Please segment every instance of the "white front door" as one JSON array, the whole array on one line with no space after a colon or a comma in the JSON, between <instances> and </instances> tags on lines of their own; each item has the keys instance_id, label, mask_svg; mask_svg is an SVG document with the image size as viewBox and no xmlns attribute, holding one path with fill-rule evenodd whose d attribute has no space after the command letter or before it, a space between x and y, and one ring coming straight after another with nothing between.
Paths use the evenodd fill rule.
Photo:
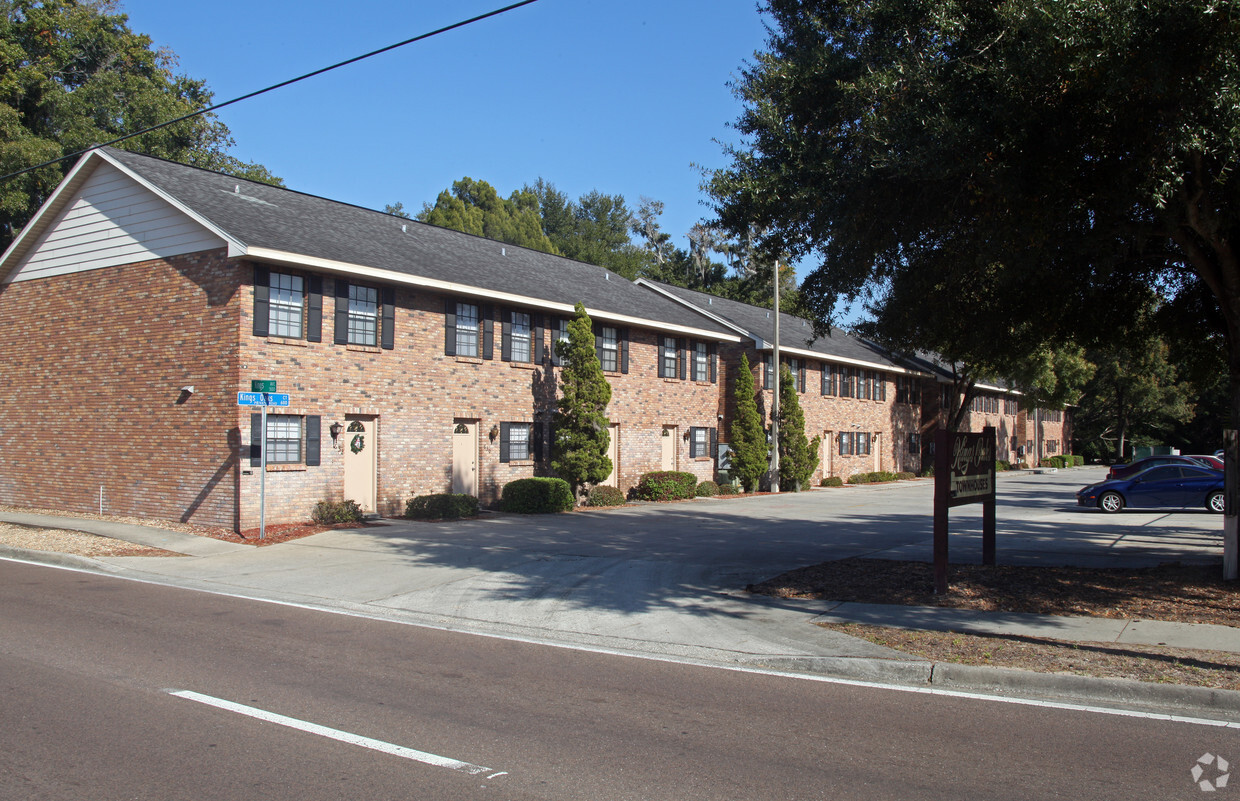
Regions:
<instances>
[{"instance_id":1,"label":"white front door","mask_svg":"<svg viewBox=\"0 0 1240 801\"><path fill-rule=\"evenodd\" d=\"M832 431L828 430L824 432L823 441L822 464L822 477L825 478L832 475L832 458L834 442L834 435Z\"/></svg>"},{"instance_id":2,"label":"white front door","mask_svg":"<svg viewBox=\"0 0 1240 801\"><path fill-rule=\"evenodd\" d=\"M618 487L619 465L619 436L620 428L619 424L611 424L609 430L609 441L607 454L612 464L612 472L600 483L603 485Z\"/></svg>"},{"instance_id":3,"label":"white front door","mask_svg":"<svg viewBox=\"0 0 1240 801\"><path fill-rule=\"evenodd\" d=\"M347 418L343 447L344 497L356 501L364 513L377 512L377 427L375 418Z\"/></svg>"},{"instance_id":4,"label":"white front door","mask_svg":"<svg viewBox=\"0 0 1240 801\"><path fill-rule=\"evenodd\" d=\"M478 421L455 420L452 438L452 493L477 495Z\"/></svg>"},{"instance_id":5,"label":"white front door","mask_svg":"<svg viewBox=\"0 0 1240 801\"><path fill-rule=\"evenodd\" d=\"M678 430L677 426L663 426L660 439L661 445L661 471L675 471L677 467L677 450Z\"/></svg>"}]
</instances>

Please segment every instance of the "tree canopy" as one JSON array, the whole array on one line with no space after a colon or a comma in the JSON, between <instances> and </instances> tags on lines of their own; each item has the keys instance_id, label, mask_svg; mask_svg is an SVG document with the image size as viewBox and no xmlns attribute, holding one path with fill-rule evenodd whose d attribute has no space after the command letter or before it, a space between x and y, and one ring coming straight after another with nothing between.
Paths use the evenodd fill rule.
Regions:
<instances>
[{"instance_id":1,"label":"tree canopy","mask_svg":"<svg viewBox=\"0 0 1240 801\"><path fill-rule=\"evenodd\" d=\"M555 254L560 252L543 231L537 197L527 191L514 191L508 199L501 198L495 188L485 181L465 177L454 183L450 191L446 190L440 193L434 205L426 205L418 216L420 221L511 244ZM389 213L400 213L401 203L388 207Z\"/></svg>"},{"instance_id":2,"label":"tree canopy","mask_svg":"<svg viewBox=\"0 0 1240 801\"><path fill-rule=\"evenodd\" d=\"M1084 344L1106 341L1157 293L1170 306L1204 294L1228 337L1234 418L1240 405L1240 194L1235 166L1240 147L1240 7L1210 0L1029 0L976 4L894 0L768 0L772 37L735 85L745 106L737 126L745 141L729 150L731 164L710 179L720 222L733 231L760 230L759 247L809 259L817 265L802 286L806 302L819 319L829 319L838 296L868 301L878 324L893 337L987 369L1014 370L1040 351L1075 339Z\"/></svg>"},{"instance_id":3,"label":"tree canopy","mask_svg":"<svg viewBox=\"0 0 1240 801\"><path fill-rule=\"evenodd\" d=\"M5 175L209 107L213 96L204 82L175 74L176 58L169 50L153 50L151 38L129 30L127 19L110 0L0 0L0 169ZM260 165L242 162L227 153L234 143L226 126L210 113L126 140L118 147L281 186L282 182ZM0 247L7 246L60 181L72 163L60 162L0 183Z\"/></svg>"}]
</instances>

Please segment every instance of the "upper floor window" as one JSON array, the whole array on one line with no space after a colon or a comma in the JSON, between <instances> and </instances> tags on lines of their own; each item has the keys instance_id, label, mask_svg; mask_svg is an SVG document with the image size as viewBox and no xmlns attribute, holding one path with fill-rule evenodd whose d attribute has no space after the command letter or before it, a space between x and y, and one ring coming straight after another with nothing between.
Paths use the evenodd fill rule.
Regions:
<instances>
[{"instance_id":1,"label":"upper floor window","mask_svg":"<svg viewBox=\"0 0 1240 801\"><path fill-rule=\"evenodd\" d=\"M855 370L843 366L840 370L839 396L844 397L855 397L855 380L854 376Z\"/></svg>"},{"instance_id":2,"label":"upper floor window","mask_svg":"<svg viewBox=\"0 0 1240 801\"><path fill-rule=\"evenodd\" d=\"M455 321L456 343L455 352L457 356L470 357L479 357L479 315L477 305L457 302L456 306Z\"/></svg>"},{"instance_id":3,"label":"upper floor window","mask_svg":"<svg viewBox=\"0 0 1240 801\"><path fill-rule=\"evenodd\" d=\"M709 356L707 343L699 342L694 344L693 363L693 371L692 380L702 382L709 381Z\"/></svg>"},{"instance_id":4,"label":"upper floor window","mask_svg":"<svg viewBox=\"0 0 1240 801\"><path fill-rule=\"evenodd\" d=\"M269 277L270 283L269 308L269 333L273 336L291 338L301 338L303 334L304 293L304 280L301 276L272 272Z\"/></svg>"},{"instance_id":5,"label":"upper floor window","mask_svg":"<svg viewBox=\"0 0 1240 801\"><path fill-rule=\"evenodd\" d=\"M602 326L600 330L600 346L598 355L602 369L607 372L615 372L619 370L619 341L618 332L615 327Z\"/></svg>"},{"instance_id":6,"label":"upper floor window","mask_svg":"<svg viewBox=\"0 0 1240 801\"><path fill-rule=\"evenodd\" d=\"M838 372L836 367L826 363L822 363L821 395L834 395L838 394Z\"/></svg>"},{"instance_id":7,"label":"upper floor window","mask_svg":"<svg viewBox=\"0 0 1240 801\"><path fill-rule=\"evenodd\" d=\"M348 344L371 346L378 346L378 290L372 287L350 284L348 302Z\"/></svg>"},{"instance_id":8,"label":"upper floor window","mask_svg":"<svg viewBox=\"0 0 1240 801\"><path fill-rule=\"evenodd\" d=\"M531 339L531 319L529 313L512 312L510 335L511 360L517 362L532 362Z\"/></svg>"},{"instance_id":9,"label":"upper floor window","mask_svg":"<svg viewBox=\"0 0 1240 801\"><path fill-rule=\"evenodd\" d=\"M673 337L660 337L660 349L659 376L666 378L673 378L677 377L677 367L678 357L677 340Z\"/></svg>"},{"instance_id":10,"label":"upper floor window","mask_svg":"<svg viewBox=\"0 0 1240 801\"><path fill-rule=\"evenodd\" d=\"M899 375L896 380L896 402L905 404L918 402L914 393L915 384L914 380L911 376Z\"/></svg>"}]
</instances>

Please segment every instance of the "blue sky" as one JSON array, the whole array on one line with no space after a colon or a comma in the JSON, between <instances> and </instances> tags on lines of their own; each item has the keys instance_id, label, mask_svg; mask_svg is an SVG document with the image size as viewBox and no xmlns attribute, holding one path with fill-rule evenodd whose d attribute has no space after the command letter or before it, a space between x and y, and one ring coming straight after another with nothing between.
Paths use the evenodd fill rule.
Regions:
<instances>
[{"instance_id":1,"label":"blue sky","mask_svg":"<svg viewBox=\"0 0 1240 801\"><path fill-rule=\"evenodd\" d=\"M376 209L399 201L413 213L462 176L486 180L504 195L542 176L573 198L593 189L623 196L633 210L643 195L665 202L663 227L682 248L690 226L710 213L702 202L700 165L711 169L727 163L718 141L738 142L732 124L741 108L727 85L768 36L753 0L540 0L534 4L229 107L218 114L236 137L235 157L263 164L293 189ZM170 0L120 0L132 28L178 54L178 72L206 81L219 102L506 5L506 0L419 1L357 0L351 4L313 0L216 0L208 5Z\"/></svg>"}]
</instances>

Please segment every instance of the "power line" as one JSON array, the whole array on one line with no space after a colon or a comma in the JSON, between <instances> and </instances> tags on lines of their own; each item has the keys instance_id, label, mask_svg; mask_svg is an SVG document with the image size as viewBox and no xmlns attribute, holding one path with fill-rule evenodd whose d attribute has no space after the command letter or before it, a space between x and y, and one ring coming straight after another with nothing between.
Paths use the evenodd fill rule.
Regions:
<instances>
[{"instance_id":1,"label":"power line","mask_svg":"<svg viewBox=\"0 0 1240 801\"><path fill-rule=\"evenodd\" d=\"M135 132L118 137L103 143L1 176L2 181L76 157L99 147L106 147L143 134L161 129L266 93L393 50L490 18L533 3L538 0L522 0L509 5L364 54L346 60L238 97Z\"/></svg>"}]
</instances>

